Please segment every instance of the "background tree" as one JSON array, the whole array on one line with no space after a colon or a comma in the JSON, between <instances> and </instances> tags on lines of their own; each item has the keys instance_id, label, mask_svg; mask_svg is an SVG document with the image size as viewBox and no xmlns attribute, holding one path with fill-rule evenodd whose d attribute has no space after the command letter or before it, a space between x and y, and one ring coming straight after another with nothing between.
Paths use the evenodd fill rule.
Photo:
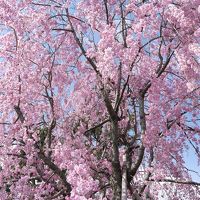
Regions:
<instances>
[{"instance_id":1,"label":"background tree","mask_svg":"<svg viewBox=\"0 0 200 200\"><path fill-rule=\"evenodd\" d=\"M92 0L82 1L48 0L44 1L34 0L0 0L1 11L0 16L1 27L0 42L1 71L0 76L1 146L0 150L2 169L0 173L0 191L2 199L64 199L68 200L103 199L123 200L128 199L161 199L161 193L165 193L168 199L199 199L199 183L192 181L189 171L184 164L183 152L190 146L194 148L197 158L200 159L199 149L200 139L199 135L200 79L200 71L199 64L200 48L199 44L200 32L199 21L200 6L198 0L151 0L147 1L133 0Z\"/></svg>"}]
</instances>

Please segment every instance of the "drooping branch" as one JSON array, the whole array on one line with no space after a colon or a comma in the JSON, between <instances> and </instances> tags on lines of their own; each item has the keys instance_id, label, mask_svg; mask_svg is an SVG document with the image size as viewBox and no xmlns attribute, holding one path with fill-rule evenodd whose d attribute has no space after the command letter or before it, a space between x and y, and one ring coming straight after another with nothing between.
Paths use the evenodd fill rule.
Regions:
<instances>
[{"instance_id":1,"label":"drooping branch","mask_svg":"<svg viewBox=\"0 0 200 200\"><path fill-rule=\"evenodd\" d=\"M107 0L104 0L104 3L106 15L106 21L108 25L109 23L109 17L108 8L108 4Z\"/></svg>"},{"instance_id":2,"label":"drooping branch","mask_svg":"<svg viewBox=\"0 0 200 200\"><path fill-rule=\"evenodd\" d=\"M178 184L189 185L200 186L200 183L198 182L192 181L178 180L169 179L165 179L157 180L151 179L147 181L159 182L174 183Z\"/></svg>"},{"instance_id":3,"label":"drooping branch","mask_svg":"<svg viewBox=\"0 0 200 200\"><path fill-rule=\"evenodd\" d=\"M17 52L18 48L19 43L17 33L14 27L10 26L7 26L13 30L15 38L15 45L16 50Z\"/></svg>"},{"instance_id":4,"label":"drooping branch","mask_svg":"<svg viewBox=\"0 0 200 200\"><path fill-rule=\"evenodd\" d=\"M68 10L66 9L67 16L71 30L73 34L75 40L80 49L81 49L82 53L90 64L96 73L97 75L101 77L101 75L97 68L96 64L94 62L91 58L87 56L86 51L83 46L83 45L77 35L72 22L70 18L72 17L70 16Z\"/></svg>"}]
</instances>

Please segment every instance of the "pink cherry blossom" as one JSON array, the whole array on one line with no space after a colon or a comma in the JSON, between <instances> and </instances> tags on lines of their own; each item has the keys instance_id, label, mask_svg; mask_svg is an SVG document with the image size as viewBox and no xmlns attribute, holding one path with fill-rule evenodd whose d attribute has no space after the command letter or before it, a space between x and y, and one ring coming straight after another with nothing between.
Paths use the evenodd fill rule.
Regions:
<instances>
[{"instance_id":1,"label":"pink cherry blossom","mask_svg":"<svg viewBox=\"0 0 200 200\"><path fill-rule=\"evenodd\" d=\"M166 199L200 199L200 184L192 179L191 170L185 164L184 153L192 148L196 160L200 163L199 145L200 146L199 128L200 110L199 98L200 92L200 70L199 65L200 55L199 0L164 0L129 0L125 1L107 0L52 1L28 0L0 0L0 61L1 65L0 76L0 189L1 199L36 199L97 200L158 199L162 197Z\"/></svg>"}]
</instances>

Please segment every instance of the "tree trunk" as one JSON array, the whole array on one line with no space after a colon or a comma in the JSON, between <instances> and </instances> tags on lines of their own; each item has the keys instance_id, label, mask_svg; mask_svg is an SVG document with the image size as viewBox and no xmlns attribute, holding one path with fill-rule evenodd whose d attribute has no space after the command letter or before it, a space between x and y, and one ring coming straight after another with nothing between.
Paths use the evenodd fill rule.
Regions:
<instances>
[{"instance_id":1,"label":"tree trunk","mask_svg":"<svg viewBox=\"0 0 200 200\"><path fill-rule=\"evenodd\" d=\"M122 175L122 195L121 200L127 200L127 149L125 149L125 154L123 156L123 160Z\"/></svg>"},{"instance_id":2,"label":"tree trunk","mask_svg":"<svg viewBox=\"0 0 200 200\"><path fill-rule=\"evenodd\" d=\"M119 155L118 142L118 138L119 132L118 123L117 121L113 121L112 124L112 132L111 136L112 142L112 169L113 179L112 183L113 193L113 200L121 200L121 187L122 181L121 168L119 160Z\"/></svg>"}]
</instances>

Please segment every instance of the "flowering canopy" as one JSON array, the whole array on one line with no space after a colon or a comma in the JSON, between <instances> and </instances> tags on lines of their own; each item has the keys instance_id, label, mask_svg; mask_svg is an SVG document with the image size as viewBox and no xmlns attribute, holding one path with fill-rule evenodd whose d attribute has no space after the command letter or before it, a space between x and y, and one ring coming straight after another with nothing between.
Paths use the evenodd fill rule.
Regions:
<instances>
[{"instance_id":1,"label":"flowering canopy","mask_svg":"<svg viewBox=\"0 0 200 200\"><path fill-rule=\"evenodd\" d=\"M26 200L37 199L64 199L68 200L101 199L123 200L128 199L160 199L161 191L170 199L199 199L199 183L192 181L188 169L184 166L183 152L190 146L194 148L197 158L200 162L200 155L198 147L200 143L199 113L200 103L200 69L199 65L200 51L200 9L199 0L86 0L15 0L0 0L0 30L0 60L1 64L0 79L0 137L1 141L0 156L1 161L0 182L1 199L22 199Z\"/></svg>"}]
</instances>

